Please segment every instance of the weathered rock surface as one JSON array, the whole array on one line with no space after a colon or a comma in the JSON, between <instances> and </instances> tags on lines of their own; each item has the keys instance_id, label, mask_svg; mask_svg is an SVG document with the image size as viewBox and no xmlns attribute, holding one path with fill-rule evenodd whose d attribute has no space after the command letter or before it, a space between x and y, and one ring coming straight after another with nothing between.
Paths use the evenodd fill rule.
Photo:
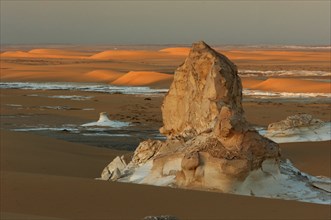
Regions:
<instances>
[{"instance_id":1,"label":"weathered rock surface","mask_svg":"<svg viewBox=\"0 0 331 220\"><path fill-rule=\"evenodd\" d=\"M124 174L123 170L127 167L127 165L124 159L124 156L119 157L118 155L111 163L106 166L102 172L101 177L102 180L112 180L114 181L118 179Z\"/></svg>"},{"instance_id":2,"label":"weathered rock surface","mask_svg":"<svg viewBox=\"0 0 331 220\"><path fill-rule=\"evenodd\" d=\"M119 181L187 188L210 189L239 194L280 197L282 195L287 198L293 194L295 198L300 197L302 190L307 190L305 196L310 199L320 194L316 193L309 194L312 186L308 184L308 178L297 177L297 171L289 164L280 164L280 150L278 144L260 135L255 129L250 127L244 116L242 104L242 86L236 67L228 58L212 49L203 42L196 42L193 46L186 60L175 72L174 80L167 95L165 96L162 108L163 121L164 125L159 131L167 137L166 141L149 140L141 142L135 152L131 162L121 171L122 175ZM300 179L300 189L294 191L297 179ZM328 197L323 194L321 202L326 202ZM285 174L281 174L281 168Z\"/></svg>"},{"instance_id":3,"label":"weathered rock surface","mask_svg":"<svg viewBox=\"0 0 331 220\"><path fill-rule=\"evenodd\" d=\"M254 129L250 128L244 116L242 105L242 86L236 67L228 58L212 49L202 41L194 44L184 63L176 70L174 80L167 95L164 99L162 110L164 126L159 131L168 137L166 142L148 140L141 143L136 150L129 166L140 166L151 160L154 162L150 172L150 177L145 179L146 183L154 181L156 177L162 177L171 175L175 176L175 185L182 187L216 188L225 191L233 191L236 182L244 180L252 170L260 169L264 160L273 160L276 168L280 154L277 144L259 135Z\"/></svg>"},{"instance_id":4,"label":"weathered rock surface","mask_svg":"<svg viewBox=\"0 0 331 220\"><path fill-rule=\"evenodd\" d=\"M287 130L292 129L303 127L318 127L322 125L323 125L324 122L322 120L313 118L313 116L309 114L296 114L298 115L289 116L284 120L277 122L269 124L268 129L268 131L283 131Z\"/></svg>"},{"instance_id":5,"label":"weathered rock surface","mask_svg":"<svg viewBox=\"0 0 331 220\"><path fill-rule=\"evenodd\" d=\"M331 139L331 122L324 122L319 119L313 118L313 116L309 114L302 113L300 114L289 116L285 119L278 122L272 123L269 125L265 135L265 137L269 138L278 143L291 142L318 141L323 141Z\"/></svg>"}]
</instances>

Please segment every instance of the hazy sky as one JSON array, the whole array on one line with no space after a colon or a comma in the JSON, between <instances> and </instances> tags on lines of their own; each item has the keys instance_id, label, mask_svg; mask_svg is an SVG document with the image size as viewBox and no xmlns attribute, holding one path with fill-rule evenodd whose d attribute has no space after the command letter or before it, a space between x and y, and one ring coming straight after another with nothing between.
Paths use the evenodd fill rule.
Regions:
<instances>
[{"instance_id":1,"label":"hazy sky","mask_svg":"<svg viewBox=\"0 0 331 220\"><path fill-rule=\"evenodd\" d=\"M320 1L316 0L310 1L217 1L88 1L59 1L1 0L1 30L0 35L2 44L14 44L18 43L33 44L43 43L110 44L164 44L169 43L188 44L197 40L204 40L209 43L214 44L330 44L331 33L330 26L330 0Z\"/></svg>"}]
</instances>

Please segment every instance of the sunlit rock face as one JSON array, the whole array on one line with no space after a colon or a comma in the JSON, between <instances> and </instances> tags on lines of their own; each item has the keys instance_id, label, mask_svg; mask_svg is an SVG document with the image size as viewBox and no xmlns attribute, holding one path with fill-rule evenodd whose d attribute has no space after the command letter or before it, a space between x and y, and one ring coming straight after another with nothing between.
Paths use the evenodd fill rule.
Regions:
<instances>
[{"instance_id":1,"label":"sunlit rock face","mask_svg":"<svg viewBox=\"0 0 331 220\"><path fill-rule=\"evenodd\" d=\"M185 61L175 72L174 80L167 95L164 100L162 107L163 120L164 126L159 130L170 138L178 136L189 139L202 133L214 131L219 132L215 130L215 126L222 123L222 135L227 136L228 125L232 127L239 125L238 129L245 127L246 123L243 117L243 111L241 102L242 98L242 88L241 81L238 75L236 66L226 57L210 48L208 45L201 41L194 44L188 56Z\"/></svg>"}]
</instances>

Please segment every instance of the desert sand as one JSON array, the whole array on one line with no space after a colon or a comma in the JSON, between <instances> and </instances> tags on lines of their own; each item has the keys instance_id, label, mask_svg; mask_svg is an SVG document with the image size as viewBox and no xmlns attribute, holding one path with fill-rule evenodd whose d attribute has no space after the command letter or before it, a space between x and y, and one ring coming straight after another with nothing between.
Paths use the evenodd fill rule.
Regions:
<instances>
[{"instance_id":1,"label":"desert sand","mask_svg":"<svg viewBox=\"0 0 331 220\"><path fill-rule=\"evenodd\" d=\"M293 79L285 78L269 78L269 79L261 81L252 81L250 83L248 79L246 83L244 79L244 86L246 86L246 88L265 91L287 92L308 93L330 93L331 89L331 84L327 82L322 82L310 80Z\"/></svg>"},{"instance_id":2,"label":"desert sand","mask_svg":"<svg viewBox=\"0 0 331 220\"><path fill-rule=\"evenodd\" d=\"M111 84L117 85L132 86L141 86L150 85L154 83L162 83L162 81L170 82L173 78L173 75L156 72L147 71L143 72L135 71L131 71L126 74L122 76L111 82Z\"/></svg>"},{"instance_id":3,"label":"desert sand","mask_svg":"<svg viewBox=\"0 0 331 220\"><path fill-rule=\"evenodd\" d=\"M161 106L164 95L148 96L61 90L35 90L1 89L1 213L1 219L140 219L148 215L172 215L182 219L330 219L330 206L282 200L250 197L219 193L100 181L94 180L114 157L124 154L130 158L134 149L142 138L138 133L145 134L144 139L148 138L150 130L157 132L162 125ZM52 81L69 82L100 82L110 84L122 78L121 85L146 85L161 88L167 88L171 82L174 69L184 61L186 48L165 48L149 51L144 48L138 48L138 52L129 55L123 52L115 57L105 48L99 51L86 51L63 49L51 50L47 48L17 52L2 52L1 57L1 82L21 81L46 82ZM260 50L256 51L232 49L224 52L240 69L265 70L293 69L312 71L330 71L330 56L326 51ZM244 100L243 105L248 122L256 126L264 126L283 119L290 115L304 112L326 121L330 121L331 104L323 102L308 103L256 100L258 101ZM42 126L60 127L65 124L79 125L97 120L99 112L110 112L110 119L134 123L128 131L132 133L132 138L112 137L108 139L103 137L74 139L72 135L66 131L14 131L15 128ZM330 163L331 141L281 144L282 159L290 158L294 165L304 172L331 177ZM326 77L314 77L318 80L304 80L300 77L280 78L242 77L245 88L269 91L330 93L330 82L325 81ZM63 99L50 97L72 95L91 98L80 100ZM67 108L50 109L44 106L63 106ZM104 52L108 57L100 58L93 56ZM145 73L149 77L145 80L140 80ZM121 144L124 140L126 145Z\"/></svg>"}]
</instances>

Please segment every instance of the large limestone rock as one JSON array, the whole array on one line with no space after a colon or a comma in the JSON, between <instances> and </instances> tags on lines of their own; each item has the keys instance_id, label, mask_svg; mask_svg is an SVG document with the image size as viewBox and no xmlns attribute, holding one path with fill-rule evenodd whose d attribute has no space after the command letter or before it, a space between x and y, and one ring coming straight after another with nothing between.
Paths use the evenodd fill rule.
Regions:
<instances>
[{"instance_id":1,"label":"large limestone rock","mask_svg":"<svg viewBox=\"0 0 331 220\"><path fill-rule=\"evenodd\" d=\"M166 141L148 140L141 142L135 151L131 162L127 165L121 158L117 158L105 168L102 175L104 179L126 182L188 188L194 188L249 195L289 199L326 204L330 204L330 195L328 191L331 183L331 179L313 177L298 170L288 161L280 161L280 150L276 143L262 136L249 126L244 116L242 105L242 85L235 65L223 55L215 51L203 42L199 42L194 44L184 63L176 70L174 80L167 95L165 96L162 108L164 126L159 131L168 137ZM300 120L291 120L290 124L301 126L304 120L310 123L319 124L306 115Z\"/></svg>"},{"instance_id":2,"label":"large limestone rock","mask_svg":"<svg viewBox=\"0 0 331 220\"><path fill-rule=\"evenodd\" d=\"M159 131L168 137L165 142L149 140L140 143L134 154L133 159L126 169L118 172L123 173L134 172L131 177L126 176L128 181L160 185L165 185L169 184L180 187L215 189L227 192L233 192L237 190L251 172L255 170L268 170L272 173L278 173L278 167L280 152L277 144L261 136L247 123L242 106L242 85L235 65L225 56L217 52L201 41L194 44L184 63L176 70L173 82L168 93L165 97L162 107L163 121L164 125ZM268 164L268 168L263 168L264 164Z\"/></svg>"},{"instance_id":3,"label":"large limestone rock","mask_svg":"<svg viewBox=\"0 0 331 220\"><path fill-rule=\"evenodd\" d=\"M243 111L241 102L242 98L242 88L241 81L238 75L236 66L225 56L216 52L203 42L199 42L194 44L188 56L183 64L176 70L173 82L167 95L164 100L162 108L163 120L164 126L159 130L164 134L170 137L179 136L188 139L205 132L210 132L214 130L216 126L222 124L221 129L216 135L228 135L230 129L237 126L237 130L247 129L246 123L243 115Z\"/></svg>"}]
</instances>

